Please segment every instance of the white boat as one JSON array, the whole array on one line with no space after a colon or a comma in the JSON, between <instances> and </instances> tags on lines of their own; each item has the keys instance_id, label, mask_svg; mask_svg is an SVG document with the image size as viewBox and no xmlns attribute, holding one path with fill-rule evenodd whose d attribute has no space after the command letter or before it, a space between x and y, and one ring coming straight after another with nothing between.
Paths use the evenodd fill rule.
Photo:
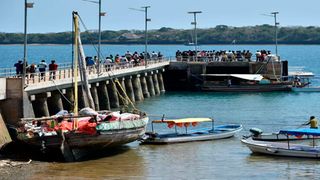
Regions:
<instances>
[{"instance_id":1,"label":"white boat","mask_svg":"<svg viewBox=\"0 0 320 180\"><path fill-rule=\"evenodd\" d=\"M280 142L262 141L258 141L254 140L251 138L245 138L247 139L242 139L241 142L247 146L253 153L257 153L270 155L281 156L295 157L312 158L320 158L320 148L319 146L315 146L315 142L313 137L313 145L293 144L290 143L290 139L289 138L287 142ZM309 135L314 137L316 136L320 136L320 130L318 129L296 129L294 130L282 130L278 133L288 136L296 136Z\"/></svg>"},{"instance_id":2,"label":"white boat","mask_svg":"<svg viewBox=\"0 0 320 180\"><path fill-rule=\"evenodd\" d=\"M234 136L238 132L242 130L242 125L234 124L222 125L218 126L214 126L213 119L209 118L184 118L186 119L164 120L158 120L152 121L152 133L146 133L146 137L142 141L143 144L163 144L178 143L198 141L203 141L220 139L227 138ZM158 134L153 131L153 123L164 123L168 124L168 127L171 128L175 127L175 133L168 133ZM194 130L188 132L188 126L195 126L201 122L211 122L212 126L211 128L205 128ZM185 133L178 133L177 127L185 127Z\"/></svg>"}]
</instances>

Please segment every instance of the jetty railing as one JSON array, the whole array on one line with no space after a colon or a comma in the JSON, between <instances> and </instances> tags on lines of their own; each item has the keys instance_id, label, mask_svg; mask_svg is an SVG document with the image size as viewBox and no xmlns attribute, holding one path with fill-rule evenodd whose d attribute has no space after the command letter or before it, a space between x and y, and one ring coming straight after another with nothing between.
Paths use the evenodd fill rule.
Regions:
<instances>
[{"instance_id":1,"label":"jetty railing","mask_svg":"<svg viewBox=\"0 0 320 180\"><path fill-rule=\"evenodd\" d=\"M87 74L91 77L98 77L101 75L107 76L117 72L123 71L126 69L130 69L139 67L140 68L146 68L155 65L175 60L171 57L167 58L163 58L159 59L148 60L147 63L142 62L138 63L130 62L112 63L100 64L100 71L98 76L98 66L95 65L86 67ZM48 82L53 80L57 81L65 79L73 79L73 72L72 63L63 63L62 67L59 66L58 70L54 71L50 71L31 73L27 73L25 83L28 85ZM13 78L20 77L22 76L16 74L15 68L2 68L0 71L0 77Z\"/></svg>"}]
</instances>

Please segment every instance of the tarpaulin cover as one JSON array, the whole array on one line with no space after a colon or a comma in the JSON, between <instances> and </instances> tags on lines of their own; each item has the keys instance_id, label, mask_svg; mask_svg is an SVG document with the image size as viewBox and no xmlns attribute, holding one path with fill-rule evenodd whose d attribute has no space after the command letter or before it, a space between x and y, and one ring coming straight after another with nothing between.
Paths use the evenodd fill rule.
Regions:
<instances>
[{"instance_id":1,"label":"tarpaulin cover","mask_svg":"<svg viewBox=\"0 0 320 180\"><path fill-rule=\"evenodd\" d=\"M307 135L320 136L320 129L306 128L305 129L301 129L285 130L280 130L280 132L278 133L283 134L293 135L297 136L302 135Z\"/></svg>"}]
</instances>

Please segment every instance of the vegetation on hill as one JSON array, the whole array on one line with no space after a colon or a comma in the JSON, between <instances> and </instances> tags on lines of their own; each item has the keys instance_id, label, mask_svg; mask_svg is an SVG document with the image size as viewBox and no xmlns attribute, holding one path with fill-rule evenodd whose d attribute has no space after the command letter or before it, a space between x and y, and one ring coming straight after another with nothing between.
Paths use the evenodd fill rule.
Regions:
<instances>
[{"instance_id":1,"label":"vegetation on hill","mask_svg":"<svg viewBox=\"0 0 320 180\"><path fill-rule=\"evenodd\" d=\"M198 29L198 44L230 44L234 42L237 44L273 44L274 40L275 30L273 26L269 25L263 25L240 27L232 27L224 25L219 25L215 27L207 29ZM320 44L320 27L311 26L303 27L297 26L299 27L278 27L278 44ZM174 29L165 27L155 30L148 31L148 44L185 44L193 41L192 39L193 30ZM107 44L144 44L144 31L140 30L121 30L119 31L102 31L102 43ZM53 44L70 44L72 40L72 32L62 32L60 33L50 33L44 34L38 33L32 34L28 34L28 43ZM23 33L0 33L0 44L22 44L24 40ZM82 33L82 42L85 44L97 43L97 31L88 31Z\"/></svg>"}]
</instances>

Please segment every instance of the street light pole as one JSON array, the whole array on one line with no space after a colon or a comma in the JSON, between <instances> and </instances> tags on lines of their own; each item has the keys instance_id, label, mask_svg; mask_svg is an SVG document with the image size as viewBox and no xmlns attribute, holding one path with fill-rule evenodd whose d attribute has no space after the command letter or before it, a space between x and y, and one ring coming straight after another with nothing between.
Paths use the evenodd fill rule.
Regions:
<instances>
[{"instance_id":1,"label":"street light pole","mask_svg":"<svg viewBox=\"0 0 320 180\"><path fill-rule=\"evenodd\" d=\"M147 57L148 51L147 47L148 43L147 26L149 20L150 21L152 20L148 18L148 8L150 8L150 6L145 6L141 8L144 8L145 16L145 51L144 55L145 59L144 57L145 61L145 66L147 66Z\"/></svg>"},{"instance_id":2,"label":"street light pole","mask_svg":"<svg viewBox=\"0 0 320 180\"><path fill-rule=\"evenodd\" d=\"M25 86L26 71L27 55L27 8L33 8L33 4L35 3L28 3L27 0L25 0L24 13L24 49L23 64L22 81L22 88L26 87Z\"/></svg>"},{"instance_id":3,"label":"street light pole","mask_svg":"<svg viewBox=\"0 0 320 180\"><path fill-rule=\"evenodd\" d=\"M278 44L278 34L277 27L279 24L277 21L277 14L279 14L279 12L273 12L271 13L274 17L274 19L275 25L274 23L275 31L275 41L276 55L278 58L278 46L277 48Z\"/></svg>"},{"instance_id":4,"label":"street light pole","mask_svg":"<svg viewBox=\"0 0 320 180\"><path fill-rule=\"evenodd\" d=\"M193 25L194 25L194 31L195 45L195 58L196 58L195 60L197 61L197 43L198 45L197 40L197 20L196 15L200 13L202 13L202 11L192 11L187 13L195 15L194 16L194 21L190 24Z\"/></svg>"}]
</instances>

